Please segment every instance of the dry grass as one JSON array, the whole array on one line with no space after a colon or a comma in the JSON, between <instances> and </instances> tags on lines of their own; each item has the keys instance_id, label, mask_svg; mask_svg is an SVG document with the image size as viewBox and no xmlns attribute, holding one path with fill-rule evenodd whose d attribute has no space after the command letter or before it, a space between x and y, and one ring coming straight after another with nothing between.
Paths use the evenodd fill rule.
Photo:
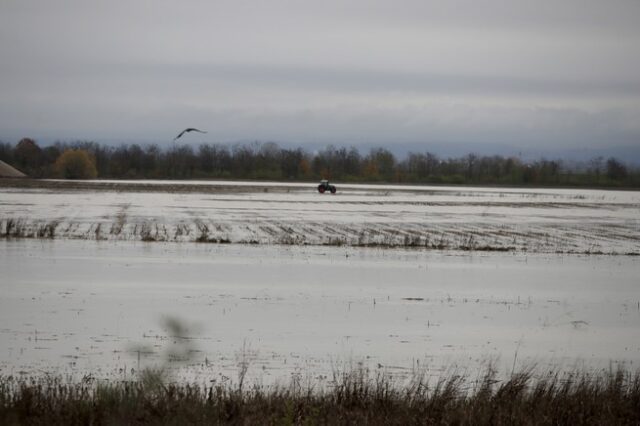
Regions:
<instances>
[{"instance_id":1,"label":"dry grass","mask_svg":"<svg viewBox=\"0 0 640 426\"><path fill-rule=\"evenodd\" d=\"M242 389L238 387L217 385L167 384L162 375L147 371L137 382L97 383L91 379L71 384L50 377L28 378L0 377L0 424L255 424L506 424L638 424L640 420L640 374L622 371L564 374L553 372L535 378L532 369L513 374L508 380L500 381L491 369L480 380L472 381L468 377L452 374L446 379L430 384L424 375L418 374L407 384L398 386L391 377L380 373L371 375L367 370L357 369L350 373L335 373L332 387L317 390L311 385L303 386L297 380L287 387L267 388L256 387Z\"/></svg>"}]
</instances>

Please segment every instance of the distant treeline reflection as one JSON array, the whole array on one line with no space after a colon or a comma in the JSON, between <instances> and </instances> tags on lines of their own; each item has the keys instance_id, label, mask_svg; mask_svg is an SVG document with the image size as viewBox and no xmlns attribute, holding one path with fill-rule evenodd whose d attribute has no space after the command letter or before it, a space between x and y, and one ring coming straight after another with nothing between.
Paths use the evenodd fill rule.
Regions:
<instances>
[{"instance_id":1,"label":"distant treeline reflection","mask_svg":"<svg viewBox=\"0 0 640 426\"><path fill-rule=\"evenodd\" d=\"M628 166L617 158L596 157L585 163L570 163L542 158L536 161L524 161L515 157L477 155L472 153L458 158L442 158L430 152L411 152L401 159L385 148L376 148L362 154L355 146L350 148L329 146L322 150L312 153L302 148L283 148L272 142L228 145L204 144L198 146L178 145L163 149L156 145L124 144L116 147L92 142L60 142L42 148L33 139L25 138L15 145L0 142L0 159L33 177L83 177L65 174L60 159L64 151L75 150L87 151L99 178L132 179L201 179L205 178L275 180L315 180L323 178L344 182L370 182L448 184L475 184L640 187L640 168Z\"/></svg>"}]
</instances>

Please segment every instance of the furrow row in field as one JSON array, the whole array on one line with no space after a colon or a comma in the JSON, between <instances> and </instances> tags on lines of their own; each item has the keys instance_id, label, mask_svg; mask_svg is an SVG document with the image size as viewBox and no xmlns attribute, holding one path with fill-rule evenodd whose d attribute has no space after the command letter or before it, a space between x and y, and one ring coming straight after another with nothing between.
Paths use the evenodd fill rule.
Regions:
<instances>
[{"instance_id":1,"label":"furrow row in field","mask_svg":"<svg viewBox=\"0 0 640 426\"><path fill-rule=\"evenodd\" d=\"M103 240L300 245L329 245L431 248L435 249L565 253L640 254L640 198L636 192L584 191L576 194L565 190L533 192L490 189L427 192L418 194L396 191L391 188L346 191L337 196L313 194L304 191L275 193L258 191L231 192L221 195L193 193L119 191L115 192L61 191L26 189L0 189L0 238L54 238Z\"/></svg>"},{"instance_id":2,"label":"furrow row in field","mask_svg":"<svg viewBox=\"0 0 640 426\"><path fill-rule=\"evenodd\" d=\"M311 221L274 222L269 220L241 221L220 221L208 218L173 223L156 219L138 219L132 222L103 220L99 222L43 221L10 218L0 220L0 235L5 238L53 238L103 240L136 240L150 242L183 242L261 244L373 246L388 247L418 247L434 249L531 252L544 253L579 253L640 254L640 233L606 232L606 225L596 226L575 224L571 226L549 226L544 224L504 225L483 222L464 224L439 223L433 224L372 222L356 224L335 224Z\"/></svg>"}]
</instances>

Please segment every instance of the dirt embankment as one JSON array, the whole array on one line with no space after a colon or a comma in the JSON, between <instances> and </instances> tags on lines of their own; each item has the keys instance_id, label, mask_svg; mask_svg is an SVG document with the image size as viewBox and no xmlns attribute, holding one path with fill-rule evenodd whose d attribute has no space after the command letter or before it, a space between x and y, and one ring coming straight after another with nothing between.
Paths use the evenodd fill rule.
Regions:
<instances>
[{"instance_id":1,"label":"dirt embankment","mask_svg":"<svg viewBox=\"0 0 640 426\"><path fill-rule=\"evenodd\" d=\"M211 193L284 192L300 191L304 190L309 191L316 187L311 182L307 188L301 187L294 187L283 184L264 184L247 182L240 185L221 183L217 181L199 181L195 183L188 181L122 181L112 180L108 181L74 180L49 180L27 179L12 179L0 178L0 188L35 189L70 191L82 190L87 191L121 191L134 192Z\"/></svg>"}]
</instances>

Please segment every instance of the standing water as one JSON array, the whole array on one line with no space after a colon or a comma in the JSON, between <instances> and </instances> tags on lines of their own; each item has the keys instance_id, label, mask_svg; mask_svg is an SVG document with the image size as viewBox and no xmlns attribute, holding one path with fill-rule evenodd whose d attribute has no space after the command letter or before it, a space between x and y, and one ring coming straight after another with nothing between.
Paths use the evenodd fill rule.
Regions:
<instances>
[{"instance_id":1,"label":"standing water","mask_svg":"<svg viewBox=\"0 0 640 426\"><path fill-rule=\"evenodd\" d=\"M121 379L134 375L142 368L167 364L186 377L222 379L234 376L242 359L249 363L249 377L267 384L288 379L293 373L323 379L339 366L355 362L398 375L408 374L417 364L428 365L433 374L451 367L470 371L491 361L504 371L533 364L547 368L602 368L618 362L635 369L640 361L640 290L637 280L640 258L624 256L573 256L450 252L329 247L305 247L80 241L1 240L0 249L0 375L35 374L42 372ZM182 358L169 355L177 347L184 351Z\"/></svg>"}]
</instances>

